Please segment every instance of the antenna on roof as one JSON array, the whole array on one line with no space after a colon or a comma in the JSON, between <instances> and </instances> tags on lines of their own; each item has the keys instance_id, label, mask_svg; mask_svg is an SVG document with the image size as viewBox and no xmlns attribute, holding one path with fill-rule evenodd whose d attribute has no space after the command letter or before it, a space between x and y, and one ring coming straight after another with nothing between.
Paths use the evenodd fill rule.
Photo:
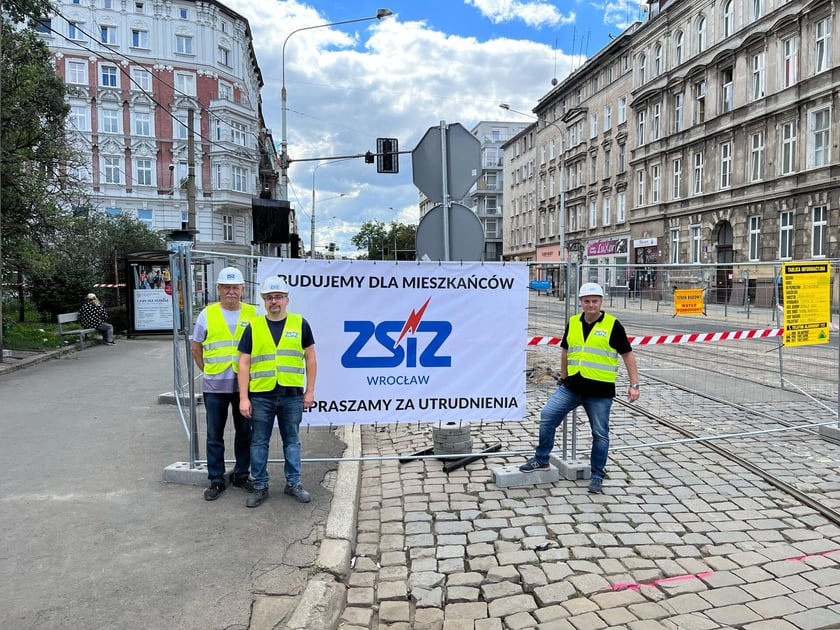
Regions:
<instances>
[{"instance_id":1,"label":"antenna on roof","mask_svg":"<svg viewBox=\"0 0 840 630\"><path fill-rule=\"evenodd\" d=\"M586 38L586 42L585 53L587 59L588 57L588 46L589 40L591 33L591 29L588 29Z\"/></svg>"},{"instance_id":2,"label":"antenna on roof","mask_svg":"<svg viewBox=\"0 0 840 630\"><path fill-rule=\"evenodd\" d=\"M574 55L576 36L576 23L573 29L573 34L571 50L571 54L573 58L572 62L573 60L574 62Z\"/></svg>"}]
</instances>

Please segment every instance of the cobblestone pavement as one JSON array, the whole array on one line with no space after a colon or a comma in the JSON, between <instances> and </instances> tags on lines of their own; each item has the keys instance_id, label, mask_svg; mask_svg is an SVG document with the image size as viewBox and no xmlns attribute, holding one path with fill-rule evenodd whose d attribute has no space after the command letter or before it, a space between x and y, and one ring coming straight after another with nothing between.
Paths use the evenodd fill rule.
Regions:
<instances>
[{"instance_id":1,"label":"cobblestone pavement","mask_svg":"<svg viewBox=\"0 0 840 630\"><path fill-rule=\"evenodd\" d=\"M535 445L539 410L552 389L538 386L528 392L528 418L522 423L472 423L473 452L501 441L502 452L523 454L488 457L446 474L440 460L368 460L363 463L355 555L341 625L344 630L368 628L469 630L630 628L635 630L743 628L747 630L840 628L840 527L699 442L644 446L680 437L623 406L613 406L613 448L603 495L588 494L585 481L565 481L522 488L498 488L492 481L491 468L521 462ZM738 439L722 444L781 475L799 488L836 505L840 497L840 447L800 430ZM362 454L368 458L412 454L433 444L429 425L362 427ZM692 410L695 417L706 417L710 428L732 416L733 411L716 402ZM668 400L668 388L651 388L642 393L656 408L665 409L685 401ZM581 420L580 449L589 452L588 429Z\"/></svg>"}]
</instances>

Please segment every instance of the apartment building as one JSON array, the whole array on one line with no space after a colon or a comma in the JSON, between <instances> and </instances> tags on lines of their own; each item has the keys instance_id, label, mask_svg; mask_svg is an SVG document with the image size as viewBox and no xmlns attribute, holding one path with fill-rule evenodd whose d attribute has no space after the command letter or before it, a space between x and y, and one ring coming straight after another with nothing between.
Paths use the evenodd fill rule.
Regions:
<instances>
[{"instance_id":1,"label":"apartment building","mask_svg":"<svg viewBox=\"0 0 840 630\"><path fill-rule=\"evenodd\" d=\"M505 259L531 262L536 260L536 178L535 174L537 123L530 123L502 145L504 167L507 171L506 196L506 208L503 214L503 255Z\"/></svg>"},{"instance_id":2,"label":"apartment building","mask_svg":"<svg viewBox=\"0 0 840 630\"><path fill-rule=\"evenodd\" d=\"M76 175L87 186L88 198L83 203L100 212L131 214L153 229L166 232L194 228L197 249L235 253L250 253L253 236L251 201L254 196L276 197L275 151L271 135L263 123L260 90L264 82L254 52L249 21L219 2L124 0L58 0L56 13L41 19L37 29L54 53L56 70L71 89L67 98L71 107L70 132L79 150L90 160ZM195 187L194 217L190 214L187 191L190 144L187 132L192 115ZM290 233L297 234L292 213Z\"/></svg>"},{"instance_id":3,"label":"apartment building","mask_svg":"<svg viewBox=\"0 0 840 630\"><path fill-rule=\"evenodd\" d=\"M539 248L556 249L558 255L601 264L588 279L619 286L629 280L631 272L621 267L622 261L649 267L633 278L641 288L662 288L655 263L720 263L716 284L718 299L728 299L733 278L726 264L840 257L840 170L840 150L832 128L838 124L840 74L838 70L836 2L832 0L799 1L793 0L665 0L651 3L648 21L634 24L543 97L536 106L539 210L534 223ZM756 266L752 278L755 283L772 283L773 265ZM565 226L552 236L552 215L565 217ZM512 234L505 232L505 251L512 251Z\"/></svg>"},{"instance_id":4,"label":"apartment building","mask_svg":"<svg viewBox=\"0 0 840 630\"><path fill-rule=\"evenodd\" d=\"M489 261L503 260L503 218L506 213L503 182L504 176L503 144L528 125L501 121L481 121L469 131L480 140L481 164L480 176L468 194L467 203L480 219L484 233L484 248L483 259Z\"/></svg>"}]
</instances>

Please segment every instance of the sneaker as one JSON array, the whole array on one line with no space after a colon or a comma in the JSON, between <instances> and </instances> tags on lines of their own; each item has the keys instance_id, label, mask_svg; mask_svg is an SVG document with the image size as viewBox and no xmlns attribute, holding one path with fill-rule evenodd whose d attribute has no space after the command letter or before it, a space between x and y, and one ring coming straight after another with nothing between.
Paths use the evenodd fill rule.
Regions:
<instances>
[{"instance_id":1,"label":"sneaker","mask_svg":"<svg viewBox=\"0 0 840 630\"><path fill-rule=\"evenodd\" d=\"M260 506L265 500L268 496L268 488L254 489L249 496L246 501L246 506L249 508L254 508Z\"/></svg>"},{"instance_id":2,"label":"sneaker","mask_svg":"<svg viewBox=\"0 0 840 630\"><path fill-rule=\"evenodd\" d=\"M204 499L208 501L213 501L217 499L226 488L224 484L217 483L213 483L210 487L205 490L204 495Z\"/></svg>"},{"instance_id":3,"label":"sneaker","mask_svg":"<svg viewBox=\"0 0 840 630\"><path fill-rule=\"evenodd\" d=\"M541 464L535 457L529 459L526 463L520 466L519 469L522 472L528 473L536 471L546 470L550 470L550 463Z\"/></svg>"},{"instance_id":4,"label":"sneaker","mask_svg":"<svg viewBox=\"0 0 840 630\"><path fill-rule=\"evenodd\" d=\"M234 487L238 487L243 489L250 493L254 491L253 481L247 476L241 477L234 477L233 473L231 473L230 478L230 482Z\"/></svg>"},{"instance_id":5,"label":"sneaker","mask_svg":"<svg viewBox=\"0 0 840 630\"><path fill-rule=\"evenodd\" d=\"M603 479L599 477L592 477L589 484L588 488L588 492L596 494L602 493L602 487Z\"/></svg>"},{"instance_id":6,"label":"sneaker","mask_svg":"<svg viewBox=\"0 0 840 630\"><path fill-rule=\"evenodd\" d=\"M107 341L106 340L105 345L113 346L117 344L113 341Z\"/></svg>"},{"instance_id":7,"label":"sneaker","mask_svg":"<svg viewBox=\"0 0 840 630\"><path fill-rule=\"evenodd\" d=\"M302 503L307 503L311 501L311 496L309 492L304 489L302 485L299 483L296 485L285 485L284 494L292 496Z\"/></svg>"}]
</instances>

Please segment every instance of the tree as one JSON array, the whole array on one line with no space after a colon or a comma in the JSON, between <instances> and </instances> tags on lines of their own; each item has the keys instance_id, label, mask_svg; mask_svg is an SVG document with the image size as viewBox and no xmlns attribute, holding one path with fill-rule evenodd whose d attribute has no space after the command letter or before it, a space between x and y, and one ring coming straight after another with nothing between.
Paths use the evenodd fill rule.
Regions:
<instances>
[{"instance_id":1,"label":"tree","mask_svg":"<svg viewBox=\"0 0 840 630\"><path fill-rule=\"evenodd\" d=\"M417 226L393 221L387 227L382 221L372 220L364 223L358 234L351 238L351 243L359 250L367 250L367 254L358 257L362 259L377 260L416 260L415 246Z\"/></svg>"}]
</instances>

